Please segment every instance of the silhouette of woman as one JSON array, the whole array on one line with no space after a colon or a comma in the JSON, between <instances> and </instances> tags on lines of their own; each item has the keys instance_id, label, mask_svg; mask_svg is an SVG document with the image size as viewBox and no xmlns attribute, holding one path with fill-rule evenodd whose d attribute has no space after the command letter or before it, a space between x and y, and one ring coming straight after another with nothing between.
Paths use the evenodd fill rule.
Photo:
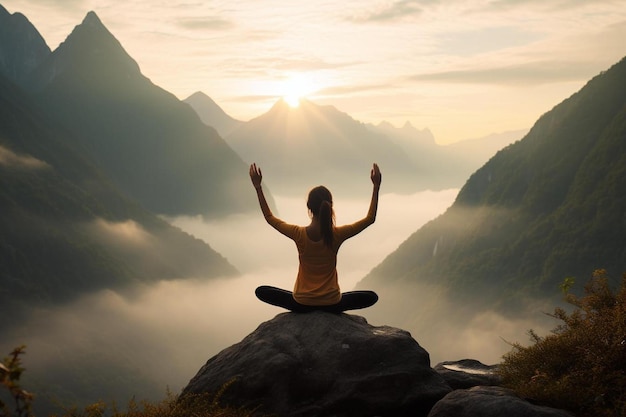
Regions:
<instances>
[{"instance_id":1,"label":"silhouette of woman","mask_svg":"<svg viewBox=\"0 0 626 417\"><path fill-rule=\"evenodd\" d=\"M373 164L370 175L373 187L370 205L366 217L352 224L336 227L331 193L325 186L314 187L309 193L307 205L311 215L311 223L304 227L286 223L273 215L268 205L262 189L262 171L255 163L250 168L250 178L256 190L261 210L267 222L275 229L295 242L299 255L299 268L293 292L270 286L261 286L256 289L256 297L269 304L285 308L294 312L307 312L317 310L338 313L344 311L369 307L377 302L378 296L372 291L354 291L341 293L338 281L338 276L336 267L338 250L344 241L356 235L375 222L382 176L377 164Z\"/></svg>"}]
</instances>

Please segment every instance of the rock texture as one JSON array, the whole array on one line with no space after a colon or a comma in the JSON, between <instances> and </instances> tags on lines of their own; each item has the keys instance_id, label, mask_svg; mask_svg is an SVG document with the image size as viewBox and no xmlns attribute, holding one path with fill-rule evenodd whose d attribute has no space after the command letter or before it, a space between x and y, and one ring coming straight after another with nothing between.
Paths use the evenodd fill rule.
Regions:
<instances>
[{"instance_id":1,"label":"rock texture","mask_svg":"<svg viewBox=\"0 0 626 417\"><path fill-rule=\"evenodd\" d=\"M431 368L429 355L406 331L386 326L376 327L368 324L364 318L355 315L316 312L306 314L284 313L263 324L240 342L224 350L209 360L189 383L182 394L216 392L227 383L232 382L220 397L221 403L252 408L258 407L258 414L271 413L292 417L318 416L357 417L378 416L411 417L426 416L435 403L452 390L441 376Z\"/></svg>"},{"instance_id":2,"label":"rock texture","mask_svg":"<svg viewBox=\"0 0 626 417\"><path fill-rule=\"evenodd\" d=\"M508 389L493 386L487 387L482 386L463 390L455 390L447 395L433 407L428 417L553 417L572 417L572 415L564 411L532 404L524 400Z\"/></svg>"},{"instance_id":3,"label":"rock texture","mask_svg":"<svg viewBox=\"0 0 626 417\"><path fill-rule=\"evenodd\" d=\"M486 365L474 359L464 359L457 361L448 361L437 364L434 368L444 379L452 389L465 389L477 386L491 386L500 384L500 379L496 373L497 365Z\"/></svg>"}]
</instances>

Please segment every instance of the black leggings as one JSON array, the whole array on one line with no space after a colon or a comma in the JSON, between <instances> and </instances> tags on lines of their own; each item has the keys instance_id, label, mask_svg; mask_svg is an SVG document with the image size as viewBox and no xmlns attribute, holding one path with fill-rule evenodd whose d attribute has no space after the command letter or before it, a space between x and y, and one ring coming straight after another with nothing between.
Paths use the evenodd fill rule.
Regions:
<instances>
[{"instance_id":1,"label":"black leggings","mask_svg":"<svg viewBox=\"0 0 626 417\"><path fill-rule=\"evenodd\" d=\"M333 313L339 313L348 310L360 309L370 307L378 301L378 297L376 293L372 291L353 291L343 293L340 303L324 306L311 306L298 303L293 297L293 292L270 286L259 286L255 292L257 298L266 303L284 308L297 313L304 313L314 311L323 311Z\"/></svg>"}]
</instances>

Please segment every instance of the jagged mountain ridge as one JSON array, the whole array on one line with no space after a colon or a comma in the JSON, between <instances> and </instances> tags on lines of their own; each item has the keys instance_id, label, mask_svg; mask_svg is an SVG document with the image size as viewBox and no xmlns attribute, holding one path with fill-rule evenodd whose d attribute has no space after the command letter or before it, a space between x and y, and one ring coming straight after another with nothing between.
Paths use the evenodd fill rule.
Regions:
<instances>
[{"instance_id":1,"label":"jagged mountain ridge","mask_svg":"<svg viewBox=\"0 0 626 417\"><path fill-rule=\"evenodd\" d=\"M42 306L59 304L90 292L106 288L120 290L137 284L192 277L234 276L238 272L229 262L203 242L171 226L119 192L102 174L95 165L66 143L71 132L47 119L30 98L4 77L0 77L0 209L3 213L0 222L0 305L3 312L0 326L15 324L19 312Z\"/></svg>"},{"instance_id":2,"label":"jagged mountain ridge","mask_svg":"<svg viewBox=\"0 0 626 417\"><path fill-rule=\"evenodd\" d=\"M45 41L36 29L24 15L20 13L15 13L11 14L0 4L0 74L17 84L23 84L30 74L51 52Z\"/></svg>"},{"instance_id":3,"label":"jagged mountain ridge","mask_svg":"<svg viewBox=\"0 0 626 417\"><path fill-rule=\"evenodd\" d=\"M361 286L374 286L378 283L397 286L413 282L442 285L454 297L511 310L523 297L559 297L558 286L566 277L574 277L584 283L595 268L606 268L616 282L626 269L626 199L623 192L626 186L626 58L590 81L585 87L541 117L524 138L500 151L468 179L453 205L443 214L417 231L363 279Z\"/></svg>"},{"instance_id":4,"label":"jagged mountain ridge","mask_svg":"<svg viewBox=\"0 0 626 417\"><path fill-rule=\"evenodd\" d=\"M73 131L73 144L88 153L119 188L153 212L169 215L201 215L210 217L256 210L256 203L253 193L238 192L249 187L246 164L224 141L215 130L204 125L194 111L170 93L155 85L141 73L139 67L102 23L94 12L90 12L61 45L34 71L29 83L30 91L46 112Z\"/></svg>"},{"instance_id":5,"label":"jagged mountain ridge","mask_svg":"<svg viewBox=\"0 0 626 417\"><path fill-rule=\"evenodd\" d=\"M372 158L385 168L393 183L385 182L396 191L408 192L429 189L459 188L469 176L500 149L522 137L526 131L512 131L464 141L445 146L437 144L433 135L428 129L418 130L408 122L400 128L396 128L386 121L377 125L364 124L331 106L320 106L308 100L302 100L301 108L290 108L283 100L279 100L269 111L248 122L236 121L226 114L212 99L202 92L196 92L186 100L198 114L204 123L215 128L248 162L255 161L264 166L281 191L301 193L301 186L295 185L308 180L300 171L304 166L320 175L320 182L339 182L337 178L361 174L367 160ZM354 155L362 159L359 170L353 168ZM340 187L341 191L354 192L353 184L349 187ZM399 157L399 167L390 159ZM324 172L333 173L328 175L322 178ZM270 165L258 161L270 161Z\"/></svg>"},{"instance_id":6,"label":"jagged mountain ridge","mask_svg":"<svg viewBox=\"0 0 626 417\"><path fill-rule=\"evenodd\" d=\"M371 131L363 124L332 106L321 106L306 100L301 100L297 108L290 107L284 100L280 98L269 111L243 124L225 139L247 162L255 162L262 166L268 183L276 192L301 195L303 191L303 184L311 187L322 184L345 195L367 195L370 185L368 177L372 162L378 162L385 174L386 191L407 193L416 190L415 182L419 182L419 168L415 167L401 148L382 135Z\"/></svg>"}]
</instances>

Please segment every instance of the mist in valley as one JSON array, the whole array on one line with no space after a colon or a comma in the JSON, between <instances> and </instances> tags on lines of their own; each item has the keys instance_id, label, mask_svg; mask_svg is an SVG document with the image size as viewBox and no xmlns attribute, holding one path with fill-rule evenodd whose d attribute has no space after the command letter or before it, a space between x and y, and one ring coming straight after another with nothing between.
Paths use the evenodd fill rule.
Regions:
<instances>
[{"instance_id":1,"label":"mist in valley","mask_svg":"<svg viewBox=\"0 0 626 417\"><path fill-rule=\"evenodd\" d=\"M94 401L112 398L121 403L133 397L155 399L162 398L168 388L174 393L178 393L208 359L223 349L239 341L263 322L285 311L256 300L253 289L264 284L292 289L298 265L295 244L268 226L260 212L254 215L237 215L210 222L198 217L167 218L171 223L203 240L229 260L242 274L238 277L207 280L200 276L160 282L155 285L141 285L122 293L108 290L89 295L59 308L33 311L30 319L2 336L1 347L4 353L21 344L28 345L25 360L27 388L45 397L74 396L78 399ZM373 288L380 296L379 302L369 309L349 312L364 316L372 325L387 325L406 329L430 354L433 365L441 361L472 358L495 364L510 347L504 340L526 342L527 329L543 330L541 308L537 310L536 317L506 318L489 310L487 305L483 311L470 311L447 300L443 288L412 285L403 289ZM409 195L381 194L376 224L344 243L339 253L338 270L343 291L349 291L374 267L423 224L443 213L454 202L458 189L434 192L430 191ZM305 224L309 222L305 189L302 196L274 196L279 216L287 222ZM360 199L342 199L342 195L334 195L337 224L351 223L365 216L369 203L369 194ZM100 393L98 398L90 397L90 389Z\"/></svg>"}]
</instances>

